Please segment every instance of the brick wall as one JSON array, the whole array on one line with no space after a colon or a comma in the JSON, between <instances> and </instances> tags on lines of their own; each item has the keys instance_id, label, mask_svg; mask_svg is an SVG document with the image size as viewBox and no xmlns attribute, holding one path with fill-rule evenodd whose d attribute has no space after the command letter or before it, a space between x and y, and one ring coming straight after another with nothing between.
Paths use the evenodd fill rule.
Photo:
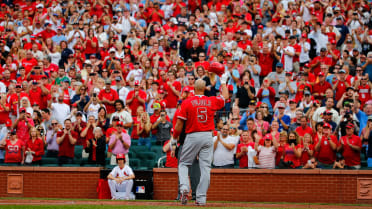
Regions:
<instances>
[{"instance_id":1,"label":"brick wall","mask_svg":"<svg viewBox=\"0 0 372 209\"><path fill-rule=\"evenodd\" d=\"M0 167L0 190L0 197L31 197L54 198L97 198L96 188L100 177L100 168L60 167ZM23 174L23 195L13 194L7 194L7 178L8 174Z\"/></svg>"},{"instance_id":2,"label":"brick wall","mask_svg":"<svg viewBox=\"0 0 372 209\"><path fill-rule=\"evenodd\" d=\"M372 204L372 200L357 200L357 178L372 178L372 171L324 170L261 170L235 169L231 170L227 169L212 169L211 179L211 183L207 196L208 200L221 201L237 201L260 202L296 202L311 203L309 202L327 203ZM177 195L177 169L157 168L154 171L154 199L163 200L175 199Z\"/></svg>"}]
</instances>

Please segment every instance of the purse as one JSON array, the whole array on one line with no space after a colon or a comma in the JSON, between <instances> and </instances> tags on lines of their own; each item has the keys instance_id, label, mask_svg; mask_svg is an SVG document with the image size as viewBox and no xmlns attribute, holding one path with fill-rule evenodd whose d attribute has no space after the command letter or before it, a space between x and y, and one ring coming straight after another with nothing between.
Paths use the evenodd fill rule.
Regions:
<instances>
[{"instance_id":1,"label":"purse","mask_svg":"<svg viewBox=\"0 0 372 209\"><path fill-rule=\"evenodd\" d=\"M25 161L25 163L30 164L31 164L33 160L33 156L32 153L27 153Z\"/></svg>"}]
</instances>

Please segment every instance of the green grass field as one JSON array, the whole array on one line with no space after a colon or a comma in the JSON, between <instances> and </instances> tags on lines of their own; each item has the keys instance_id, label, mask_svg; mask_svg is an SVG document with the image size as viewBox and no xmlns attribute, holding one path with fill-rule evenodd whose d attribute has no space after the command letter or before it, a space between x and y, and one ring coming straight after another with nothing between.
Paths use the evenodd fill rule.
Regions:
<instances>
[{"instance_id":1,"label":"green grass field","mask_svg":"<svg viewBox=\"0 0 372 209\"><path fill-rule=\"evenodd\" d=\"M200 208L211 209L215 207L189 207L194 204L192 204L191 202L188 207L180 206L138 206L130 205L126 206L112 205L36 205L1 205L0 208L5 209L164 209L181 208L185 208L189 209L196 208ZM222 207L225 209L245 209L248 207Z\"/></svg>"}]
</instances>

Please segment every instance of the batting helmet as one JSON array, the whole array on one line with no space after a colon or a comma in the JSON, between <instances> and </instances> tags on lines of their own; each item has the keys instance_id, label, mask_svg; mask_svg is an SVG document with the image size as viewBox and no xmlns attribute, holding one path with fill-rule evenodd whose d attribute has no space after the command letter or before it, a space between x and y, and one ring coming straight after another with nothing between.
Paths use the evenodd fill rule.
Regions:
<instances>
[{"instance_id":1,"label":"batting helmet","mask_svg":"<svg viewBox=\"0 0 372 209\"><path fill-rule=\"evenodd\" d=\"M123 154L117 154L116 159L116 160L120 160L121 159L125 160L125 155Z\"/></svg>"},{"instance_id":2,"label":"batting helmet","mask_svg":"<svg viewBox=\"0 0 372 209\"><path fill-rule=\"evenodd\" d=\"M220 76L225 72L225 68L224 65L218 62L213 62L209 67L209 71L213 72L219 76Z\"/></svg>"}]
</instances>

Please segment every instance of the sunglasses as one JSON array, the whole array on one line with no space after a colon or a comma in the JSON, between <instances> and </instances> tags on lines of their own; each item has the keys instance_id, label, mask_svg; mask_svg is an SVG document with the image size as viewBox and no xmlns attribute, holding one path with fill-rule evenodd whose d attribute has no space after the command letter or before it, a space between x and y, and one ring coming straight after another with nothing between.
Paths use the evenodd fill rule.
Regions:
<instances>
[{"instance_id":1,"label":"sunglasses","mask_svg":"<svg viewBox=\"0 0 372 209\"><path fill-rule=\"evenodd\" d=\"M53 123L50 125L57 125L59 123Z\"/></svg>"},{"instance_id":2,"label":"sunglasses","mask_svg":"<svg viewBox=\"0 0 372 209\"><path fill-rule=\"evenodd\" d=\"M227 131L230 129L223 129L221 130Z\"/></svg>"},{"instance_id":3,"label":"sunglasses","mask_svg":"<svg viewBox=\"0 0 372 209\"><path fill-rule=\"evenodd\" d=\"M230 127L230 129L235 129L233 130L237 129L234 127Z\"/></svg>"},{"instance_id":4,"label":"sunglasses","mask_svg":"<svg viewBox=\"0 0 372 209\"><path fill-rule=\"evenodd\" d=\"M194 80L194 78L188 78L188 80Z\"/></svg>"},{"instance_id":5,"label":"sunglasses","mask_svg":"<svg viewBox=\"0 0 372 209\"><path fill-rule=\"evenodd\" d=\"M268 106L261 106L261 108L266 108L267 110Z\"/></svg>"}]
</instances>

